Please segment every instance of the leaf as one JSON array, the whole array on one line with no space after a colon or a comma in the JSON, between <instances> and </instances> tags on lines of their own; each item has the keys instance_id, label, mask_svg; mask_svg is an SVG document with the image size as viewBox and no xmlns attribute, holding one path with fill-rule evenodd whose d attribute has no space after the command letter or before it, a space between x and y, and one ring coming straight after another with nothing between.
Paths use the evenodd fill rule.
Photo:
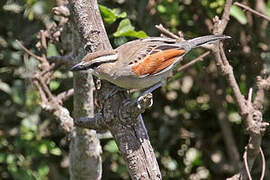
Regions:
<instances>
[{"instance_id":1,"label":"leaf","mask_svg":"<svg viewBox=\"0 0 270 180\"><path fill-rule=\"evenodd\" d=\"M38 171L39 175L42 177L46 176L46 174L47 176L49 172L49 168L48 165L43 164L39 166Z\"/></svg>"},{"instance_id":2,"label":"leaf","mask_svg":"<svg viewBox=\"0 0 270 180\"><path fill-rule=\"evenodd\" d=\"M14 163L15 157L13 154L8 154L6 159L6 163L9 164L10 164Z\"/></svg>"},{"instance_id":3,"label":"leaf","mask_svg":"<svg viewBox=\"0 0 270 180\"><path fill-rule=\"evenodd\" d=\"M228 118L230 122L238 124L241 124L241 116L236 112L233 112L229 113L229 114Z\"/></svg>"},{"instance_id":4,"label":"leaf","mask_svg":"<svg viewBox=\"0 0 270 180\"><path fill-rule=\"evenodd\" d=\"M24 140L28 141L32 140L35 136L35 134L33 132L29 131L21 135L21 138Z\"/></svg>"},{"instance_id":5,"label":"leaf","mask_svg":"<svg viewBox=\"0 0 270 180\"><path fill-rule=\"evenodd\" d=\"M125 19L120 22L116 32L113 34L115 38L116 37L124 36L140 38L144 38L148 37L146 33L143 31L135 31L135 30L134 26L132 26L130 21L129 19Z\"/></svg>"},{"instance_id":6,"label":"leaf","mask_svg":"<svg viewBox=\"0 0 270 180\"><path fill-rule=\"evenodd\" d=\"M160 4L160 5L157 6L157 10L161 13L166 13L167 10L165 6Z\"/></svg>"},{"instance_id":7,"label":"leaf","mask_svg":"<svg viewBox=\"0 0 270 180\"><path fill-rule=\"evenodd\" d=\"M104 6L100 5L99 6L99 7L101 14L105 21L106 22L110 24L113 24L111 23L115 22L116 18L116 16L112 11L112 10Z\"/></svg>"},{"instance_id":8,"label":"leaf","mask_svg":"<svg viewBox=\"0 0 270 180\"><path fill-rule=\"evenodd\" d=\"M10 11L14 13L20 13L23 9L23 7L16 3L8 3L3 6L3 10L8 11Z\"/></svg>"},{"instance_id":9,"label":"leaf","mask_svg":"<svg viewBox=\"0 0 270 180\"><path fill-rule=\"evenodd\" d=\"M111 153L115 153L118 152L118 148L114 140L110 140L104 147L104 151L105 150Z\"/></svg>"},{"instance_id":10,"label":"leaf","mask_svg":"<svg viewBox=\"0 0 270 180\"><path fill-rule=\"evenodd\" d=\"M39 116L36 114L31 114L33 115L29 115L22 120L21 122L23 127L27 129L26 130L30 131L28 130L36 131L38 126Z\"/></svg>"},{"instance_id":11,"label":"leaf","mask_svg":"<svg viewBox=\"0 0 270 180\"><path fill-rule=\"evenodd\" d=\"M51 148L50 153L56 156L60 156L62 153L60 149L60 148L57 147L52 149Z\"/></svg>"},{"instance_id":12,"label":"leaf","mask_svg":"<svg viewBox=\"0 0 270 180\"><path fill-rule=\"evenodd\" d=\"M0 154L0 163L3 163L5 161L6 155L7 154L1 153Z\"/></svg>"},{"instance_id":13,"label":"leaf","mask_svg":"<svg viewBox=\"0 0 270 180\"><path fill-rule=\"evenodd\" d=\"M116 16L119 18L124 18L128 15L127 14L126 12L123 12L119 14Z\"/></svg>"},{"instance_id":14,"label":"leaf","mask_svg":"<svg viewBox=\"0 0 270 180\"><path fill-rule=\"evenodd\" d=\"M176 160L169 158L165 166L166 166L167 169L171 171L175 171L176 170L178 165Z\"/></svg>"},{"instance_id":15,"label":"leaf","mask_svg":"<svg viewBox=\"0 0 270 180\"><path fill-rule=\"evenodd\" d=\"M47 56L55 56L59 55L59 54L55 45L51 43L48 44Z\"/></svg>"},{"instance_id":16,"label":"leaf","mask_svg":"<svg viewBox=\"0 0 270 180\"><path fill-rule=\"evenodd\" d=\"M36 15L43 15L45 13L46 3L43 1L39 1L35 3L32 7L33 13Z\"/></svg>"},{"instance_id":17,"label":"leaf","mask_svg":"<svg viewBox=\"0 0 270 180\"><path fill-rule=\"evenodd\" d=\"M38 151L42 154L47 154L48 153L48 149L46 145L47 144L42 143L44 144L40 144L38 147Z\"/></svg>"},{"instance_id":18,"label":"leaf","mask_svg":"<svg viewBox=\"0 0 270 180\"><path fill-rule=\"evenodd\" d=\"M53 80L51 80L49 86L51 91L53 91L57 89L58 89L58 88L60 85L61 84L57 81Z\"/></svg>"},{"instance_id":19,"label":"leaf","mask_svg":"<svg viewBox=\"0 0 270 180\"><path fill-rule=\"evenodd\" d=\"M123 12L119 14L119 10L117 9L111 9L101 5L99 5L99 7L101 14L105 21L106 22L109 24L111 24L115 22L118 18L125 18L127 16L126 12Z\"/></svg>"},{"instance_id":20,"label":"leaf","mask_svg":"<svg viewBox=\"0 0 270 180\"><path fill-rule=\"evenodd\" d=\"M24 103L25 99L25 91L23 81L19 80L16 80L14 83L13 87L12 88L12 98L15 103L22 105Z\"/></svg>"},{"instance_id":21,"label":"leaf","mask_svg":"<svg viewBox=\"0 0 270 180\"><path fill-rule=\"evenodd\" d=\"M11 94L11 90L10 86L6 83L0 80L0 90L3 91L8 94Z\"/></svg>"},{"instance_id":22,"label":"leaf","mask_svg":"<svg viewBox=\"0 0 270 180\"><path fill-rule=\"evenodd\" d=\"M242 10L242 9L234 5L233 4L230 10L230 15L234 17L239 23L243 24L247 24L247 20L246 16Z\"/></svg>"},{"instance_id":23,"label":"leaf","mask_svg":"<svg viewBox=\"0 0 270 180\"><path fill-rule=\"evenodd\" d=\"M268 17L270 17L270 0L268 0L266 7L266 8L265 12Z\"/></svg>"}]
</instances>

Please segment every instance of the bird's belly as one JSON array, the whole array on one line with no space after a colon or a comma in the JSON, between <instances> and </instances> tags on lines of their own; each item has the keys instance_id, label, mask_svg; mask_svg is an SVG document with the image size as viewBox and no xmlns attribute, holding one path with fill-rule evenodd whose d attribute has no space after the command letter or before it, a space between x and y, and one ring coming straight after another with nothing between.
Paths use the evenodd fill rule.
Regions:
<instances>
[{"instance_id":1,"label":"bird's belly","mask_svg":"<svg viewBox=\"0 0 270 180\"><path fill-rule=\"evenodd\" d=\"M121 77L113 82L111 82L117 85L117 86L128 89L143 89L148 88L156 84L161 81L161 77L155 76L157 77L148 77L144 78L134 77Z\"/></svg>"},{"instance_id":2,"label":"bird's belly","mask_svg":"<svg viewBox=\"0 0 270 180\"><path fill-rule=\"evenodd\" d=\"M133 75L126 75L126 76L122 74L121 76L116 76L113 78L112 79L111 74L93 74L112 83L120 87L127 89L143 89L148 88L162 81L166 80L166 79L170 73L170 71L167 71L157 75L151 75L143 77L141 77Z\"/></svg>"}]
</instances>

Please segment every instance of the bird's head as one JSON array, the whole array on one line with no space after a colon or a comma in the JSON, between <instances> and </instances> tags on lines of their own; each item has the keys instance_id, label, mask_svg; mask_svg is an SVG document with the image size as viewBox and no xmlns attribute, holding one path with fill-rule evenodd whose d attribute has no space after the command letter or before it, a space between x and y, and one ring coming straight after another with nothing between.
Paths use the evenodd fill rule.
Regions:
<instances>
[{"instance_id":1,"label":"bird's head","mask_svg":"<svg viewBox=\"0 0 270 180\"><path fill-rule=\"evenodd\" d=\"M99 51L94 53L90 53L85 56L80 63L79 63L75 65L71 68L71 71L76 71L92 69L94 70L102 64L106 63L110 63L116 61L118 57L117 53L113 50L102 50L104 51Z\"/></svg>"}]
</instances>

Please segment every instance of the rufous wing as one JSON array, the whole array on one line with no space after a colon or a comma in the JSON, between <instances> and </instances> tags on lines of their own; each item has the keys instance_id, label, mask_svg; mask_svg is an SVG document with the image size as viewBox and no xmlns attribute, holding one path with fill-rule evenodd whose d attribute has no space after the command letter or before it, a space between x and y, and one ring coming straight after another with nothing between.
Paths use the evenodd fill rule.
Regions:
<instances>
[{"instance_id":1,"label":"rufous wing","mask_svg":"<svg viewBox=\"0 0 270 180\"><path fill-rule=\"evenodd\" d=\"M150 55L145 57L145 59L139 63L132 66L132 72L138 76L141 76L149 74L149 75L153 75L161 71L172 64L177 58L185 53L185 50L181 49L175 49L177 48L173 49L170 49L161 51Z\"/></svg>"}]
</instances>

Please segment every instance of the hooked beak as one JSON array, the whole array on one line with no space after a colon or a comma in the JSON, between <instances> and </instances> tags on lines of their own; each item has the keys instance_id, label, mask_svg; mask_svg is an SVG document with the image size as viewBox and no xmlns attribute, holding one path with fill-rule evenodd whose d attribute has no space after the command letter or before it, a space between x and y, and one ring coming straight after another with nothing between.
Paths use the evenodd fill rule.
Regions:
<instances>
[{"instance_id":1,"label":"hooked beak","mask_svg":"<svg viewBox=\"0 0 270 180\"><path fill-rule=\"evenodd\" d=\"M72 71L76 71L85 70L89 69L84 63L83 61L73 66L70 70Z\"/></svg>"}]
</instances>

